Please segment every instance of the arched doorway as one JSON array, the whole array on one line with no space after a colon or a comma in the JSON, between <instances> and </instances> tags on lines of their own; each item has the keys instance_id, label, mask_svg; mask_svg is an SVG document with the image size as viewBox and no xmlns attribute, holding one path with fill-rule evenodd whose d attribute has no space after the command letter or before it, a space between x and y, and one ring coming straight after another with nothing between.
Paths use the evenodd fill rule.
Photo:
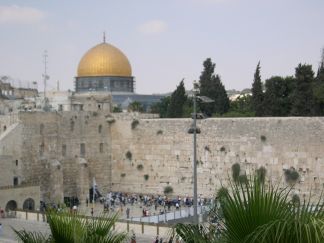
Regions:
<instances>
[{"instance_id":1,"label":"arched doorway","mask_svg":"<svg viewBox=\"0 0 324 243\"><path fill-rule=\"evenodd\" d=\"M31 198L29 198L25 200L23 204L23 210L35 210L35 201Z\"/></svg>"},{"instance_id":2,"label":"arched doorway","mask_svg":"<svg viewBox=\"0 0 324 243\"><path fill-rule=\"evenodd\" d=\"M8 211L13 211L17 209L17 202L13 200L10 200L7 204L5 209L8 213Z\"/></svg>"}]
</instances>

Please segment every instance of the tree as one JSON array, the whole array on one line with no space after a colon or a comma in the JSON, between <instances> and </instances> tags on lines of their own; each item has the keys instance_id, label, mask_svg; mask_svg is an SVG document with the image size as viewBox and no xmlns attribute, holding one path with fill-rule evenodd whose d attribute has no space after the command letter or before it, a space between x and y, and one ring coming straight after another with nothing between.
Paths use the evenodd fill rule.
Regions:
<instances>
[{"instance_id":1,"label":"tree","mask_svg":"<svg viewBox=\"0 0 324 243\"><path fill-rule=\"evenodd\" d=\"M289 115L291 107L290 99L289 96L291 92L290 88L289 83L290 78L284 78L277 76L273 77L269 78L271 79L266 80L265 85L264 101L263 104L264 114L267 116L285 116Z\"/></svg>"},{"instance_id":2,"label":"tree","mask_svg":"<svg viewBox=\"0 0 324 243\"><path fill-rule=\"evenodd\" d=\"M128 107L128 110L135 112L142 112L144 111L144 107L143 106L140 102L136 101L135 101L131 103L130 103Z\"/></svg>"},{"instance_id":3,"label":"tree","mask_svg":"<svg viewBox=\"0 0 324 243\"><path fill-rule=\"evenodd\" d=\"M317 75L316 77L317 81L324 82L324 47L322 50L321 59L318 69Z\"/></svg>"},{"instance_id":4,"label":"tree","mask_svg":"<svg viewBox=\"0 0 324 243\"><path fill-rule=\"evenodd\" d=\"M264 94L263 92L261 79L260 72L260 60L257 65L256 70L254 74L254 80L252 84L252 106L256 116L262 116L263 114L263 106Z\"/></svg>"},{"instance_id":5,"label":"tree","mask_svg":"<svg viewBox=\"0 0 324 243\"><path fill-rule=\"evenodd\" d=\"M323 116L324 114L324 47L322 50L322 54L320 63L318 69L313 90L315 102L315 114Z\"/></svg>"},{"instance_id":6,"label":"tree","mask_svg":"<svg viewBox=\"0 0 324 243\"><path fill-rule=\"evenodd\" d=\"M297 68L296 67L295 78L295 86L294 90L292 94L292 104L291 115L296 116L308 116L313 115L313 111L314 101L313 91L312 87L314 82L314 73L311 65L305 65L299 64Z\"/></svg>"},{"instance_id":7,"label":"tree","mask_svg":"<svg viewBox=\"0 0 324 243\"><path fill-rule=\"evenodd\" d=\"M202 71L199 82L199 95L209 97L215 101L213 103L205 104L200 104L201 110L208 115L212 115L214 113L222 114L226 113L229 109L229 101L224 85L222 84L220 76L214 74L215 65L209 57L203 63L204 70Z\"/></svg>"},{"instance_id":8,"label":"tree","mask_svg":"<svg viewBox=\"0 0 324 243\"><path fill-rule=\"evenodd\" d=\"M179 84L176 89L172 94L171 96L170 103L167 110L167 117L174 118L179 118L183 117L184 111L184 106L186 102L187 98L186 94L183 79Z\"/></svg>"},{"instance_id":9,"label":"tree","mask_svg":"<svg viewBox=\"0 0 324 243\"><path fill-rule=\"evenodd\" d=\"M170 95L165 97L161 99L161 101L156 103L151 106L151 112L154 113L158 113L160 116L160 118L166 118L167 116L168 109L171 99Z\"/></svg>"},{"instance_id":10,"label":"tree","mask_svg":"<svg viewBox=\"0 0 324 243\"><path fill-rule=\"evenodd\" d=\"M230 107L229 112L228 112L223 116L232 117L248 117L255 116L254 112L252 110L252 96L247 94L242 94L244 95L240 95L239 97L232 101L230 101Z\"/></svg>"}]
</instances>

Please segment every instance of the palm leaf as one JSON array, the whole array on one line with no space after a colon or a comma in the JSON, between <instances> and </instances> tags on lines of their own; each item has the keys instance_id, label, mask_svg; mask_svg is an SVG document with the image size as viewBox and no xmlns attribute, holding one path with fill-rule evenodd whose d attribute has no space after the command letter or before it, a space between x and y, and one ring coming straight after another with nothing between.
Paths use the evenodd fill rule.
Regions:
<instances>
[{"instance_id":1,"label":"palm leaf","mask_svg":"<svg viewBox=\"0 0 324 243\"><path fill-rule=\"evenodd\" d=\"M25 230L21 230L19 231L12 228L15 233L17 236L19 242L28 243L50 243L54 242L51 237L52 236L44 235L42 233L34 232L28 232Z\"/></svg>"}]
</instances>

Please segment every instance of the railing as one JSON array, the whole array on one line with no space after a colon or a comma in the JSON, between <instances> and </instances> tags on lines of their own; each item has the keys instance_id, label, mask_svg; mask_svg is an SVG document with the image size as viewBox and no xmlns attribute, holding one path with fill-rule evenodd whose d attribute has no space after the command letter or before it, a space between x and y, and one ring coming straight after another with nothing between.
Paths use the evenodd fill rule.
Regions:
<instances>
[{"instance_id":1,"label":"railing","mask_svg":"<svg viewBox=\"0 0 324 243\"><path fill-rule=\"evenodd\" d=\"M138 234L143 234L155 236L158 235L163 236L167 236L172 230L173 229L169 226L164 224L143 222L138 222L127 220L120 220L115 223L113 227L114 230L126 232L130 232ZM46 222L47 222L47 218L45 213L44 212L32 211L28 211L18 210L16 211L11 211L11 215L16 218L19 219L31 221ZM83 216L89 219L98 219L101 217Z\"/></svg>"},{"instance_id":2,"label":"railing","mask_svg":"<svg viewBox=\"0 0 324 243\"><path fill-rule=\"evenodd\" d=\"M165 223L169 221L171 221L183 219L194 215L194 211L193 207L186 207L175 211L157 215L153 215L142 217L131 217L130 220L132 222L136 222L155 223L161 223L161 222ZM209 211L210 207L208 206L198 206L198 214L203 214Z\"/></svg>"}]
</instances>

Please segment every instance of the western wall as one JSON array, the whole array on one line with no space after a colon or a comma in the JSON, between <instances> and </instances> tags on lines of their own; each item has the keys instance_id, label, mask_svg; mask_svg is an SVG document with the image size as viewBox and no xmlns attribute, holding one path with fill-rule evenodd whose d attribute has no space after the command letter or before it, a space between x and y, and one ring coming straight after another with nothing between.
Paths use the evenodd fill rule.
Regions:
<instances>
[{"instance_id":1,"label":"western wall","mask_svg":"<svg viewBox=\"0 0 324 243\"><path fill-rule=\"evenodd\" d=\"M267 169L267 180L271 180L274 184L283 187L287 186L284 175L284 170L294 167L301 177L292 193L299 194L300 198L306 197L311 193L318 196L322 189L324 178L324 118L320 117L286 117L284 118L215 118L199 120L197 124L201 131L197 136L198 184L198 194L209 197L215 195L215 191L222 185L226 186L231 175L231 168L234 163L240 163L242 170L248 175L253 174L256 169L263 166ZM112 146L112 190L117 191L162 194L165 186L170 185L174 191L173 195L192 195L192 186L193 136L187 132L192 123L192 119L141 119L122 116L116 117L116 122L111 126ZM132 127L132 123L137 125Z\"/></svg>"},{"instance_id":2,"label":"western wall","mask_svg":"<svg viewBox=\"0 0 324 243\"><path fill-rule=\"evenodd\" d=\"M99 190L104 194L111 190L135 193L162 194L166 186L171 186L174 191L173 196L192 196L193 135L187 133L192 123L192 119L157 119L154 114L114 113L99 111L39 112L20 112L16 122L8 125L6 131L2 132L0 142L0 188L16 184L26 186L39 186L41 200L47 202L60 202L65 197L76 197L84 202L95 177ZM234 163L240 163L243 173L250 175L263 165L267 170L267 179L282 187L286 187L284 170L294 167L300 176L293 192L307 198L310 193L319 196L324 182L324 117L287 117L285 118L212 118L196 121L201 133L197 135L198 193L204 197L212 197L221 185L227 185L231 174L231 168Z\"/></svg>"}]
</instances>

